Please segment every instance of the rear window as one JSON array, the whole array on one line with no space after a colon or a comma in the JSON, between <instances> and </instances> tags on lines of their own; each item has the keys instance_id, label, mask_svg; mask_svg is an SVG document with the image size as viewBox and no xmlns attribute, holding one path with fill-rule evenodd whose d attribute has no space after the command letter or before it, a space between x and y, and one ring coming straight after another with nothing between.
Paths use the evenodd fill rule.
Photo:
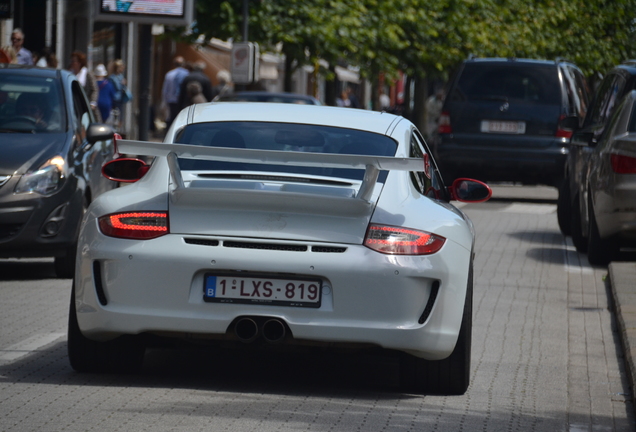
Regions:
<instances>
[{"instance_id":1,"label":"rear window","mask_svg":"<svg viewBox=\"0 0 636 432\"><path fill-rule=\"evenodd\" d=\"M318 100L301 96L269 94L242 94L234 94L222 96L216 99L215 101L228 102L228 101L237 102L262 102L285 103L289 103L305 105L319 105Z\"/></svg>"},{"instance_id":2,"label":"rear window","mask_svg":"<svg viewBox=\"0 0 636 432\"><path fill-rule=\"evenodd\" d=\"M451 99L456 101L469 100L512 100L540 104L553 104L557 105L561 103L561 95L556 67L552 65L540 65L509 62L499 64L481 63L466 63L457 83L451 94Z\"/></svg>"},{"instance_id":3,"label":"rear window","mask_svg":"<svg viewBox=\"0 0 636 432\"><path fill-rule=\"evenodd\" d=\"M178 134L175 143L231 148L340 154L394 156L397 149L397 143L389 137L369 132L350 129L313 125L263 122L212 122L188 125ZM180 158L179 162L181 170L219 170L273 172L328 176L362 180L364 170L311 167L209 161ZM379 180L383 181L386 176L385 171Z\"/></svg>"}]
</instances>

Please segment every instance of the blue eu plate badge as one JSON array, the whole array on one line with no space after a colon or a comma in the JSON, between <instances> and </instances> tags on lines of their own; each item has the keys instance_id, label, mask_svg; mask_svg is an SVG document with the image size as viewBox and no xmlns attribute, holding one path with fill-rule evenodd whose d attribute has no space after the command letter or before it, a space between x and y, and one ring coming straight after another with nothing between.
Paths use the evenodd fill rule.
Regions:
<instances>
[{"instance_id":1,"label":"blue eu plate badge","mask_svg":"<svg viewBox=\"0 0 636 432\"><path fill-rule=\"evenodd\" d=\"M216 297L216 277L214 276L210 276L206 278L206 285L205 287L206 297L212 297L212 298Z\"/></svg>"}]
</instances>

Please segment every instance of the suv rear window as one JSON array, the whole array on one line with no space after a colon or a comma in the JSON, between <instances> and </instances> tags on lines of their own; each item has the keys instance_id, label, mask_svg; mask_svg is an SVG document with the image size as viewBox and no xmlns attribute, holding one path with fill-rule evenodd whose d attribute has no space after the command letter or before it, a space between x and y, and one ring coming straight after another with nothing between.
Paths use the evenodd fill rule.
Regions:
<instances>
[{"instance_id":1,"label":"suv rear window","mask_svg":"<svg viewBox=\"0 0 636 432\"><path fill-rule=\"evenodd\" d=\"M557 68L553 65L516 64L512 62L494 64L490 63L466 63L456 86L451 96L452 100L460 101L467 100L514 100L529 103L559 105L561 94L558 79Z\"/></svg>"}]
</instances>

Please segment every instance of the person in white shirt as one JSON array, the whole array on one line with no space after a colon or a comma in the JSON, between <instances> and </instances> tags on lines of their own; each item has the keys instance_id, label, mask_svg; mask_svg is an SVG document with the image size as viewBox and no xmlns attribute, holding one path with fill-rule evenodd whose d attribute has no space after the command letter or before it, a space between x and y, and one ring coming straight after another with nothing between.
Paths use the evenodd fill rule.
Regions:
<instances>
[{"instance_id":1,"label":"person in white shirt","mask_svg":"<svg viewBox=\"0 0 636 432\"><path fill-rule=\"evenodd\" d=\"M178 56L173 59L174 68L166 73L163 84L162 93L163 102L169 107L169 115L166 122L168 128L179 112L180 87L184 79L190 72L184 67L185 61L183 57Z\"/></svg>"},{"instance_id":2,"label":"person in white shirt","mask_svg":"<svg viewBox=\"0 0 636 432\"><path fill-rule=\"evenodd\" d=\"M12 45L17 55L17 63L25 65L33 65L33 57L32 52L23 47L23 45L25 36L21 29L15 28L12 33L11 38Z\"/></svg>"}]
</instances>

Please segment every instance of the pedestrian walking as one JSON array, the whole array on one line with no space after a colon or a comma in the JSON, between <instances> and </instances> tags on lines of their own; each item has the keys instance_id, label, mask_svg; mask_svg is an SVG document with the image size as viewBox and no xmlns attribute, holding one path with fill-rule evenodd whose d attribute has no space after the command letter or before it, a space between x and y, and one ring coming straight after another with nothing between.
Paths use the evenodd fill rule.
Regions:
<instances>
[{"instance_id":1,"label":"pedestrian walking","mask_svg":"<svg viewBox=\"0 0 636 432\"><path fill-rule=\"evenodd\" d=\"M108 78L115 90L111 111L114 118L111 119L112 124L117 131L121 130L121 121L124 117L125 106L132 100L132 95L127 86L127 82L124 75L125 67L125 63L120 59L112 61L109 67L109 73Z\"/></svg>"},{"instance_id":2,"label":"pedestrian walking","mask_svg":"<svg viewBox=\"0 0 636 432\"><path fill-rule=\"evenodd\" d=\"M2 63L17 64L17 55L15 49L11 46L5 46L0 49L0 63Z\"/></svg>"},{"instance_id":3,"label":"pedestrian walking","mask_svg":"<svg viewBox=\"0 0 636 432\"><path fill-rule=\"evenodd\" d=\"M87 59L85 54L80 51L72 51L70 58L69 70L76 75L79 82L83 88L90 103L91 107L95 113L100 114L97 109L98 91L96 80L94 75L87 69Z\"/></svg>"},{"instance_id":4,"label":"pedestrian walking","mask_svg":"<svg viewBox=\"0 0 636 432\"><path fill-rule=\"evenodd\" d=\"M444 93L442 89L436 89L435 93L427 99L425 106L425 125L426 129L425 132L427 140L431 140L437 132L439 119L442 109L444 98Z\"/></svg>"},{"instance_id":5,"label":"pedestrian walking","mask_svg":"<svg viewBox=\"0 0 636 432\"><path fill-rule=\"evenodd\" d=\"M224 95L232 92L231 75L229 71L225 70L220 70L216 76L218 84L214 88L214 99Z\"/></svg>"},{"instance_id":6,"label":"pedestrian walking","mask_svg":"<svg viewBox=\"0 0 636 432\"><path fill-rule=\"evenodd\" d=\"M179 104L180 110L194 103L191 99L187 91L187 87L190 82L195 81L199 82L201 84L202 94L205 97L206 101L211 101L214 95L210 79L205 75L203 71L206 67L205 63L201 61L198 61L193 64L193 69L183 80L180 87Z\"/></svg>"},{"instance_id":7,"label":"pedestrian walking","mask_svg":"<svg viewBox=\"0 0 636 432\"><path fill-rule=\"evenodd\" d=\"M185 61L183 57L178 56L173 59L174 68L167 72L164 78L162 89L162 94L163 104L168 107L169 112L165 122L168 128L177 115L180 109L179 102L181 85L184 79L190 72L184 67Z\"/></svg>"},{"instance_id":8,"label":"pedestrian walking","mask_svg":"<svg viewBox=\"0 0 636 432\"><path fill-rule=\"evenodd\" d=\"M33 55L30 51L23 47L25 35L20 28L15 28L11 35L11 40L13 48L16 52L17 58L17 63L25 65L33 65Z\"/></svg>"},{"instance_id":9,"label":"pedestrian walking","mask_svg":"<svg viewBox=\"0 0 636 432\"><path fill-rule=\"evenodd\" d=\"M201 84L197 81L192 81L188 83L188 84L186 89L189 97L192 103L192 104L203 103L208 102L204 95L202 93L202 88Z\"/></svg>"},{"instance_id":10,"label":"pedestrian walking","mask_svg":"<svg viewBox=\"0 0 636 432\"><path fill-rule=\"evenodd\" d=\"M97 104L102 121L114 126L114 121L118 120L118 113L113 113L113 102L115 98L115 87L108 77L107 70L103 64L99 64L95 69L94 74L95 75L98 89L98 97Z\"/></svg>"}]
</instances>

